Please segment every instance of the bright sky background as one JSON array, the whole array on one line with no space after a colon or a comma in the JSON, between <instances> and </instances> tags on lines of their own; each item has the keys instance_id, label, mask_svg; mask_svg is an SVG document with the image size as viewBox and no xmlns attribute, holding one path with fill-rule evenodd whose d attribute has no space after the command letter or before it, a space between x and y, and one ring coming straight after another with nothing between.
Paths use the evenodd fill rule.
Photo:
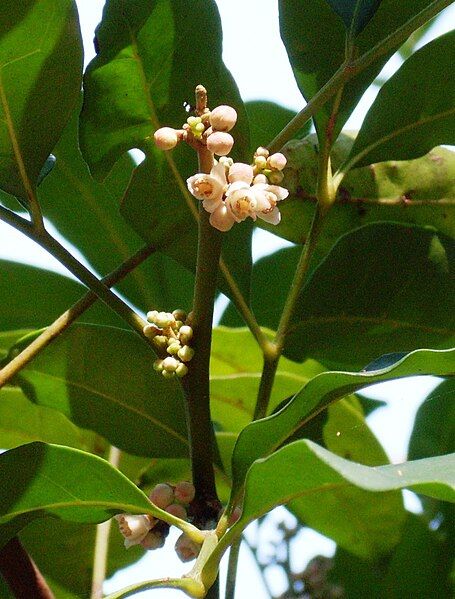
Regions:
<instances>
[{"instance_id":1,"label":"bright sky background","mask_svg":"<svg viewBox=\"0 0 455 599\"><path fill-rule=\"evenodd\" d=\"M278 0L217 0L223 23L224 39L223 43L225 63L234 75L244 100L268 99L296 110L303 108L304 102L294 80L284 47L280 39L278 25ZM390 399L388 407L377 410L369 419L370 425L382 442L393 462L405 460L406 448L415 413L423 398L434 388L438 381L428 377L418 377L411 382L403 381L376 386L370 393L379 399ZM112 592L120 587L142 580L169 575L176 576L189 570L188 566L181 564L173 550L159 552L148 552L140 562L129 570L126 577L124 571L106 584L106 592ZM59 264L33 243L6 225L0 222L0 257L29 262L61 272L65 272ZM77 0L80 13L86 53L86 65L94 55L92 39L94 28L100 19L104 2L100 0ZM305 531L299 540L296 566L303 567L310 557L317 552L329 555L333 550L333 543L314 533ZM255 579L256 569L247 550L242 549L240 558L239 585L244 598L246 589L254 590L255 599L268 599L259 578ZM452 28L455 21L455 5L452 5L425 38L422 43ZM365 113L377 93L376 89L369 89L346 127L358 128ZM282 241L264 232L259 232L256 247L267 247L269 251L282 246ZM180 599L183 595L175 591L159 591L159 597ZM385 67L388 74L399 66L401 61L394 59ZM279 574L271 571L277 591L283 590ZM157 592L146 592L136 596L142 599L158 597ZM171 547L177 535L170 535L167 546ZM410 507L416 507L416 501L409 500ZM272 527L267 535L274 536ZM286 513L282 509L278 517Z\"/></svg>"}]
</instances>

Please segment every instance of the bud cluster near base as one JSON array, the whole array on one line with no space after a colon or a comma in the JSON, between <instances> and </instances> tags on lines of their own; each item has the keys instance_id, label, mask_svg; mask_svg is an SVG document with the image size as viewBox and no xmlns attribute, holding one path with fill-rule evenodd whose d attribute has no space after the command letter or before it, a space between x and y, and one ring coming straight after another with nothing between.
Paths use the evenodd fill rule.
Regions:
<instances>
[{"instance_id":1,"label":"bud cluster near base","mask_svg":"<svg viewBox=\"0 0 455 599\"><path fill-rule=\"evenodd\" d=\"M151 311L147 313L147 320L149 323L144 327L143 332L145 336L151 340L156 350L160 357L154 363L154 369L159 372L166 378L182 377L186 375L188 371L187 363L191 360L194 354L194 350L189 344L193 334L193 329L187 323L191 320L183 310L178 309L170 313L165 312Z\"/></svg>"}]
</instances>

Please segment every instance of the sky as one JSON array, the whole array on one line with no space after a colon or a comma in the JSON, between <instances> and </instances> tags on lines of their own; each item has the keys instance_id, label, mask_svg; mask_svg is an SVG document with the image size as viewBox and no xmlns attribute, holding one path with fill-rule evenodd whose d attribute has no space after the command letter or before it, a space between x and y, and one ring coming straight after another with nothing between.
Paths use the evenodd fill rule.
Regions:
<instances>
[{"instance_id":1,"label":"sky","mask_svg":"<svg viewBox=\"0 0 455 599\"><path fill-rule=\"evenodd\" d=\"M223 22L223 59L234 76L244 100L268 99L298 111L304 106L304 101L295 83L278 28L278 0L216 0ZM418 377L412 380L377 385L369 394L379 399L388 399L388 407L376 410L369 420L369 424L383 444L392 462L401 462L405 457L407 444L415 413L425 396L438 384L438 380L430 377ZM141 580L186 572L189 568L179 562L173 551L149 552L137 565L117 575L106 584L106 592L112 592L122 586ZM0 222L0 257L31 263L61 272L66 272L56 261L33 243ZM87 64L94 54L92 41L94 27L101 19L103 0L77 0L81 18ZM311 531L305 531L298 542L297 566L302 568L315 552L332 554L334 546L332 542ZM245 598L245 588L254 589L255 599L264 599L268 597L259 578L255 578L255 566L248 551L243 547L240 558L239 585ZM377 89L368 89L358 108L347 123L347 128L359 128L366 111L377 93ZM451 6L421 43L426 43L430 38L449 30L455 21L455 6ZM261 254L259 247L268 247L269 251L283 246L282 240L261 231L257 235L254 253L256 260ZM160 591L160 597L167 599L183 597L179 591ZM283 590L279 573L271 571L276 591ZM393 58L385 68L387 74L393 72L401 63ZM409 508L418 509L418 504L409 493L407 499ZM136 596L142 599L158 597L156 593L146 592ZM273 525L264 533L273 538ZM275 517L275 521L285 516L282 510ZM248 535L254 542L254 529Z\"/></svg>"}]
</instances>

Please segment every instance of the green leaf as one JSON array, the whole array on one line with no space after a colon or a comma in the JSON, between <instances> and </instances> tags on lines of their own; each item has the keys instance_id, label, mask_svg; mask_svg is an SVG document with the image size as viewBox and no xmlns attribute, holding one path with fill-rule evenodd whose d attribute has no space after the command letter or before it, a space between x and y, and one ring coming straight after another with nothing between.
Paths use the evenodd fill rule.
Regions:
<instances>
[{"instance_id":1,"label":"green leaf","mask_svg":"<svg viewBox=\"0 0 455 599\"><path fill-rule=\"evenodd\" d=\"M290 506L291 511L302 522L335 540L341 546L358 555L370 556L387 552L399 541L405 517L401 493L397 491L371 497L371 492L355 487L330 491L324 495L309 495L294 500ZM383 448L366 423L359 401L351 395L328 407L328 418L323 428L324 444L327 449L348 460L369 466L377 466L387 464L389 460ZM305 435L305 427L299 431L300 436Z\"/></svg>"},{"instance_id":2,"label":"green leaf","mask_svg":"<svg viewBox=\"0 0 455 599\"><path fill-rule=\"evenodd\" d=\"M455 452L455 377L444 380L431 392L422 404L417 412L408 448L408 459L414 459Z\"/></svg>"},{"instance_id":3,"label":"green leaf","mask_svg":"<svg viewBox=\"0 0 455 599\"><path fill-rule=\"evenodd\" d=\"M59 274L39 268L6 260L0 260L0 295L2 299L2 308L0 312L0 330L24 328L38 328L50 324L62 313L87 293L87 288L75 281ZM87 322L94 322L112 325L122 326L120 319L102 303L98 302L83 314L82 319Z\"/></svg>"},{"instance_id":4,"label":"green leaf","mask_svg":"<svg viewBox=\"0 0 455 599\"><path fill-rule=\"evenodd\" d=\"M387 560L380 560L373 561L360 558L338 547L333 560L333 567L328 576L329 582L343 589L346 597L350 599L363 599L367 597L374 599L402 599L406 597L418 597L424 599L445 599L450 596L448 576L452 560L451 549L444 541L438 531L431 530L423 518L412 514L408 514L401 540Z\"/></svg>"},{"instance_id":5,"label":"green leaf","mask_svg":"<svg viewBox=\"0 0 455 599\"><path fill-rule=\"evenodd\" d=\"M133 333L121 329L88 325L73 325L68 331L41 353L20 372L20 380L24 391L39 405L57 409L78 426L92 430L103 436L118 448L136 455L150 457L186 457L188 453L183 396L178 382L166 380L151 368L155 357L148 346Z\"/></svg>"},{"instance_id":6,"label":"green leaf","mask_svg":"<svg viewBox=\"0 0 455 599\"><path fill-rule=\"evenodd\" d=\"M73 0L63 0L57 3L52 0L24 0L18 3L14 0L3 0L0 27L0 182L4 190L27 202L28 197L34 190L41 170L60 135L80 94L82 65L82 49L76 8Z\"/></svg>"},{"instance_id":7,"label":"green leaf","mask_svg":"<svg viewBox=\"0 0 455 599\"><path fill-rule=\"evenodd\" d=\"M419 347L436 348L453 347L455 336L455 278L453 270L455 251L455 242L430 230L389 223L366 226L343 237L314 272L302 292L288 330L284 352L287 357L300 361L309 357L318 360L328 367L342 369L360 368L379 355L396 351L410 351Z\"/></svg>"},{"instance_id":8,"label":"green leaf","mask_svg":"<svg viewBox=\"0 0 455 599\"><path fill-rule=\"evenodd\" d=\"M213 332L211 359L211 412L213 421L224 431L239 431L252 420L262 369L262 353L252 335L248 329L230 329L223 327L216 327ZM279 364L268 409L269 414L282 402L296 393L310 378L323 371L322 367L310 359L301 365L282 357ZM263 330L270 339L274 336L272 331ZM242 351L238 352L240 346Z\"/></svg>"},{"instance_id":9,"label":"green leaf","mask_svg":"<svg viewBox=\"0 0 455 599\"><path fill-rule=\"evenodd\" d=\"M429 43L412 55L395 74L384 84L369 111L357 137L348 160L349 167L366 165L387 160L406 160L422 156L439 144L453 144L455 140L455 81L448 74L452 71L455 60L455 31L451 31Z\"/></svg>"},{"instance_id":10,"label":"green leaf","mask_svg":"<svg viewBox=\"0 0 455 599\"><path fill-rule=\"evenodd\" d=\"M233 486L232 497L236 497L241 488L248 470L254 461L271 453L283 444L289 436L300 429L318 413L332 403L371 384L418 374L450 375L455 374L454 360L455 354L455 350L417 350L409 354L392 366L378 371L360 372L324 372L311 379L293 399L279 412L264 419L252 422L239 435L233 456Z\"/></svg>"},{"instance_id":11,"label":"green leaf","mask_svg":"<svg viewBox=\"0 0 455 599\"><path fill-rule=\"evenodd\" d=\"M248 118L250 130L250 142L249 155L253 155L258 147L267 145L289 122L297 113L273 102L267 101L257 100L244 103ZM310 124L309 121L300 134L309 133Z\"/></svg>"},{"instance_id":12,"label":"green leaf","mask_svg":"<svg viewBox=\"0 0 455 599\"><path fill-rule=\"evenodd\" d=\"M307 101L313 97L343 63L345 59L345 26L341 19L335 14L326 0L280 0L280 24L281 36L286 47L298 86ZM380 7L366 27L356 38L354 52L356 56L362 55L430 4L431 0L414 0L410 1L382 0ZM380 72L383 66L397 48L380 57L369 67L345 85L339 109L334 135L336 136L357 104L365 90ZM328 101L316 116L316 127L321 137L333 108L333 101Z\"/></svg>"},{"instance_id":13,"label":"green leaf","mask_svg":"<svg viewBox=\"0 0 455 599\"><path fill-rule=\"evenodd\" d=\"M450 347L453 343L455 327L455 279L452 269L455 247L453 241L428 229L389 223L367 225L342 237L329 254L313 271L299 298L294 317L288 330L285 353L288 358L299 361L310 357L331 368L344 369L360 368L382 354L400 351L408 352L419 347ZM294 274L301 248L286 248L262 259L254 265L252 281L252 308L260 325L276 329ZM237 326L242 323L231 305L222 319L223 324ZM271 273L278 273L280 277L272 277Z\"/></svg>"},{"instance_id":14,"label":"green leaf","mask_svg":"<svg viewBox=\"0 0 455 599\"><path fill-rule=\"evenodd\" d=\"M10 450L0 455L0 470L2 493L0 497L0 536L2 545L28 524L36 519L48 516L75 523L98 523L108 519L118 512L159 514L159 510L152 505L144 494L121 473L104 460L76 449L36 442Z\"/></svg>"},{"instance_id":15,"label":"green leaf","mask_svg":"<svg viewBox=\"0 0 455 599\"><path fill-rule=\"evenodd\" d=\"M20 540L30 554L50 585L58 599L66 598L65 592L72 599L79 599L90 596L93 564L93 554L96 530L94 525L83 525L52 519L41 519L35 521L24 529L20 534ZM107 563L107 577L112 576L118 570L131 565L144 556L144 550L139 546L133 546L126 551L116 523L112 522Z\"/></svg>"},{"instance_id":16,"label":"green leaf","mask_svg":"<svg viewBox=\"0 0 455 599\"><path fill-rule=\"evenodd\" d=\"M128 184L134 165L133 160L127 155L123 156L104 183L99 183L92 178L79 150L78 139L78 117L79 111L75 111L58 144L54 151L57 159L56 166L39 188L39 196L44 212L66 239L79 249L95 269L102 275L109 273L138 250L144 242L125 222L120 213L120 200ZM154 253L141 265L133 270L116 288L132 302L143 310L154 309L169 311L177 307L189 309L191 305L193 277L183 268L162 254Z\"/></svg>"},{"instance_id":17,"label":"green leaf","mask_svg":"<svg viewBox=\"0 0 455 599\"><path fill-rule=\"evenodd\" d=\"M379 6L382 0L328 0L334 11L340 16L344 23L346 28L356 34L360 33L368 23L375 13Z\"/></svg>"},{"instance_id":18,"label":"green leaf","mask_svg":"<svg viewBox=\"0 0 455 599\"><path fill-rule=\"evenodd\" d=\"M89 449L88 435L73 424L62 414L52 409L36 405L29 401L20 389L15 387L5 387L0 390L0 448L7 449L33 441L40 441L65 445L81 449Z\"/></svg>"},{"instance_id":19,"label":"green leaf","mask_svg":"<svg viewBox=\"0 0 455 599\"><path fill-rule=\"evenodd\" d=\"M389 502L387 496L389 492L407 488L446 501L455 502L455 454L393 465L370 467L346 460L307 440L300 440L286 446L264 459L256 461L249 470L246 479L242 516L231 530L233 535L238 534L248 523L266 513L278 504L290 504L291 509L295 500L306 501L314 508L307 511L306 522L310 527L314 518L320 530L325 524L325 532L337 540L337 519L345 518L345 526L358 526L357 533L372 541L370 548L357 546L356 552L367 557L386 551L398 540L392 531L386 532L382 539L380 532L388 518L394 519L394 502ZM355 488L369 492L370 502L363 502L364 513L356 513L355 506L347 514L343 496ZM326 505L331 508L331 513L326 519L322 515ZM370 518L376 507L376 518ZM349 549L354 550L355 545L351 544Z\"/></svg>"},{"instance_id":20,"label":"green leaf","mask_svg":"<svg viewBox=\"0 0 455 599\"><path fill-rule=\"evenodd\" d=\"M349 171L338 190L337 199L326 218L324 229L321 233L317 250L317 259L329 250L341 235L364 224L381 221L390 221L432 226L444 233L455 238L455 153L445 148L436 148L425 156L411 161L380 163ZM288 160L283 184L290 192L290 197L280 203L281 221L272 232L296 243L302 243L307 235L315 210L318 154L316 136L311 135L302 140L292 140L282 149ZM334 170L344 163L351 150L355 133L349 132L340 135L334 146L331 157ZM261 223L261 227L272 230L272 226Z\"/></svg>"},{"instance_id":21,"label":"green leaf","mask_svg":"<svg viewBox=\"0 0 455 599\"><path fill-rule=\"evenodd\" d=\"M138 0L125 11L123 0L111 0L106 4L102 22L96 33L98 55L90 64L85 75L81 138L83 152L92 171L100 176L105 176L119 156L129 149L136 147L148 151L147 138L161 125L180 127L187 117L182 105L186 100L193 104L195 85L202 84L208 89L209 105L229 104L239 112L239 122L235 130L238 137L238 147L245 151L248 145L248 135L244 109L233 78L222 62L222 30L216 3L211 0L196 0L190 3L183 0Z\"/></svg>"}]
</instances>

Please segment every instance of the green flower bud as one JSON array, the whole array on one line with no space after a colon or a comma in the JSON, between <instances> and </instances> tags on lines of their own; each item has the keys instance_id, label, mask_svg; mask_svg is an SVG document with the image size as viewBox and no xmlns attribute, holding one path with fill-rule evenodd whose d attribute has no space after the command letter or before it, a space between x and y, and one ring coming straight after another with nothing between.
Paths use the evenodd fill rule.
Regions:
<instances>
[{"instance_id":1,"label":"green flower bud","mask_svg":"<svg viewBox=\"0 0 455 599\"><path fill-rule=\"evenodd\" d=\"M187 344L192 337L193 335L193 330L190 326L186 325L183 325L179 330L179 338L180 340L184 345Z\"/></svg>"},{"instance_id":2,"label":"green flower bud","mask_svg":"<svg viewBox=\"0 0 455 599\"><path fill-rule=\"evenodd\" d=\"M172 339L173 343L169 344L167 348L167 353L171 355L176 355L181 348L181 345L179 341Z\"/></svg>"},{"instance_id":3,"label":"green flower bud","mask_svg":"<svg viewBox=\"0 0 455 599\"><path fill-rule=\"evenodd\" d=\"M194 349L187 345L183 345L178 352L178 356L183 362L187 362L191 360L194 355Z\"/></svg>"},{"instance_id":4,"label":"green flower bud","mask_svg":"<svg viewBox=\"0 0 455 599\"><path fill-rule=\"evenodd\" d=\"M175 372L176 375L180 378L181 378L187 374L188 372L188 367L183 363L181 361Z\"/></svg>"},{"instance_id":5,"label":"green flower bud","mask_svg":"<svg viewBox=\"0 0 455 599\"><path fill-rule=\"evenodd\" d=\"M167 379L171 379L174 378L175 374L175 372L171 372L164 370L162 370L161 373L163 377Z\"/></svg>"},{"instance_id":6,"label":"green flower bud","mask_svg":"<svg viewBox=\"0 0 455 599\"><path fill-rule=\"evenodd\" d=\"M158 372L161 372L163 369L163 364L162 366L163 361L162 359L158 359L154 361L153 365L153 369Z\"/></svg>"},{"instance_id":7,"label":"green flower bud","mask_svg":"<svg viewBox=\"0 0 455 599\"><path fill-rule=\"evenodd\" d=\"M185 321L187 317L187 315L185 311L181 309L177 309L172 312L172 314L176 321Z\"/></svg>"},{"instance_id":8,"label":"green flower bud","mask_svg":"<svg viewBox=\"0 0 455 599\"><path fill-rule=\"evenodd\" d=\"M162 350L166 349L167 345L167 337L162 335L158 335L153 338L153 344L157 349Z\"/></svg>"},{"instance_id":9,"label":"green flower bud","mask_svg":"<svg viewBox=\"0 0 455 599\"><path fill-rule=\"evenodd\" d=\"M173 357L169 356L164 359L162 364L164 372L165 371L174 373L177 368L180 362Z\"/></svg>"},{"instance_id":10,"label":"green flower bud","mask_svg":"<svg viewBox=\"0 0 455 599\"><path fill-rule=\"evenodd\" d=\"M154 310L147 312L147 313L146 317L149 322L152 323L156 324L155 319L158 315L158 311Z\"/></svg>"},{"instance_id":11,"label":"green flower bud","mask_svg":"<svg viewBox=\"0 0 455 599\"><path fill-rule=\"evenodd\" d=\"M254 160L254 163L257 168L262 170L262 169L266 168L267 164L267 161L265 157L260 155L261 156L256 156Z\"/></svg>"}]
</instances>

